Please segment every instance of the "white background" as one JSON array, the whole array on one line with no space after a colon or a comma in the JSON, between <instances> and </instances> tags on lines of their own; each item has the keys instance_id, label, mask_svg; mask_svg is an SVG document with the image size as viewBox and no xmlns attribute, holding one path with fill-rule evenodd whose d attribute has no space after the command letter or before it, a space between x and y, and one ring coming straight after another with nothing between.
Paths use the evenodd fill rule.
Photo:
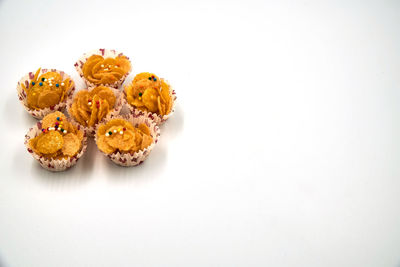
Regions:
<instances>
[{"instance_id":1,"label":"white background","mask_svg":"<svg viewBox=\"0 0 400 267\"><path fill-rule=\"evenodd\" d=\"M96 3L88 1L28 1L4 0L0 3L0 70L2 95L0 99L1 146L0 155L0 267L139 266L321 266L400 267L400 144L399 140L400 82L400 1L394 1L213 1L105 1ZM135 168L118 167L98 152L91 140L87 152L75 167L63 173L54 174L42 169L26 150L23 143L25 133L36 121L27 114L18 101L15 87L20 77L40 66L61 69L72 75L79 89L84 87L72 64L85 52L103 47L122 51L132 59L133 74L149 70L169 80L175 88L178 98L176 113L161 129L161 139L145 163Z\"/></svg>"}]
</instances>

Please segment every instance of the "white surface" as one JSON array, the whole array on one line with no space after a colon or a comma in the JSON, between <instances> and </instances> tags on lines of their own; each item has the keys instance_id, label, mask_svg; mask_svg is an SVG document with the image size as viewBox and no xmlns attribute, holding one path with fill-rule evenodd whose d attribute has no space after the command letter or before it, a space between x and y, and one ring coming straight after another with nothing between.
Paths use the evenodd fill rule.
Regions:
<instances>
[{"instance_id":1,"label":"white surface","mask_svg":"<svg viewBox=\"0 0 400 267\"><path fill-rule=\"evenodd\" d=\"M400 144L399 140L400 82L400 1L269 2L265 1L140 1L91 3L87 1L43 2L6 0L0 3L1 112L0 245L0 267L125 266L375 266L400 267ZM179 103L174 116L162 129L160 142L144 164L135 168L119 168L100 154L92 141L89 145L88 152L74 169L55 175L43 170L26 151L23 144L24 134L35 122L18 103L15 87L20 76L41 66L58 68L72 74L81 89L82 84L73 67L74 62L83 52L102 47L113 48L124 52L132 58L133 72L151 71L169 80L176 89Z\"/></svg>"}]
</instances>

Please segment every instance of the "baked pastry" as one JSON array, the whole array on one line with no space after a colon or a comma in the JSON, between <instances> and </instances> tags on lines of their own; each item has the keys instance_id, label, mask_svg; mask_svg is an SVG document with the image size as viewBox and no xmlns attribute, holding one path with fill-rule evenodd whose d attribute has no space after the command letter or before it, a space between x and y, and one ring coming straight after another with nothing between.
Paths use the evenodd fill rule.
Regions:
<instances>
[{"instance_id":1,"label":"baked pastry","mask_svg":"<svg viewBox=\"0 0 400 267\"><path fill-rule=\"evenodd\" d=\"M73 165L86 149L86 137L83 131L71 124L63 113L57 111L53 113L46 115L40 123L29 131L26 137L26 142L25 142L29 152L33 154L36 159L47 169L54 170L63 170Z\"/></svg>"},{"instance_id":2,"label":"baked pastry","mask_svg":"<svg viewBox=\"0 0 400 267\"><path fill-rule=\"evenodd\" d=\"M44 117L42 121L42 133L29 141L30 148L37 154L49 158L57 159L71 157L76 155L82 147L83 131L77 129L66 119L65 115L60 112L54 112Z\"/></svg>"},{"instance_id":3,"label":"baked pastry","mask_svg":"<svg viewBox=\"0 0 400 267\"><path fill-rule=\"evenodd\" d=\"M68 78L63 80L61 76L58 72L52 71L47 72L39 76L41 68L39 68L36 72L33 80L29 84L27 88L22 84L23 89L27 92L27 103L30 108L35 109L41 109L51 107L53 107L64 100L65 96L68 92L74 85L73 81Z\"/></svg>"},{"instance_id":4,"label":"baked pastry","mask_svg":"<svg viewBox=\"0 0 400 267\"><path fill-rule=\"evenodd\" d=\"M154 115L159 117L158 123L166 120L173 110L173 105L176 97L174 96L170 86L164 79L161 79L153 73L144 72L136 75L132 82L127 86L125 86L124 90L127 102L130 106L132 110L137 110L149 113L153 113Z\"/></svg>"},{"instance_id":5,"label":"baked pastry","mask_svg":"<svg viewBox=\"0 0 400 267\"><path fill-rule=\"evenodd\" d=\"M97 134L97 144L99 149L104 153L109 154L113 153L118 150L120 152L134 153L147 147L153 142L150 132L149 128L143 123L135 127L127 121L122 119L112 119L105 124L101 125L98 129Z\"/></svg>"},{"instance_id":6,"label":"baked pastry","mask_svg":"<svg viewBox=\"0 0 400 267\"><path fill-rule=\"evenodd\" d=\"M111 88L103 86L99 86L90 91L88 90L82 90L76 93L73 99L71 108L68 111L71 116L80 124L86 127L92 127L103 119L114 107L116 103L116 98L115 94Z\"/></svg>"},{"instance_id":7,"label":"baked pastry","mask_svg":"<svg viewBox=\"0 0 400 267\"><path fill-rule=\"evenodd\" d=\"M72 79L62 71L43 69L39 68L35 73L30 73L22 78L18 84L17 89L19 94L19 98L27 111L37 118L42 118L46 115L56 110L62 111L66 105L67 98L72 95L75 88L75 85Z\"/></svg>"},{"instance_id":8,"label":"baked pastry","mask_svg":"<svg viewBox=\"0 0 400 267\"><path fill-rule=\"evenodd\" d=\"M128 58L121 53L117 54L114 50L99 49L93 54L84 55L83 59L79 60L75 65L79 73L89 86L93 86L104 85L113 87L118 88L122 83L131 70L131 64Z\"/></svg>"},{"instance_id":9,"label":"baked pastry","mask_svg":"<svg viewBox=\"0 0 400 267\"><path fill-rule=\"evenodd\" d=\"M125 166L131 166L136 165L145 159L152 148L157 141L159 134L159 129L151 119L143 117L137 118L132 117L132 114L111 119L98 126L95 137L97 145L100 151L111 158L115 163Z\"/></svg>"}]
</instances>

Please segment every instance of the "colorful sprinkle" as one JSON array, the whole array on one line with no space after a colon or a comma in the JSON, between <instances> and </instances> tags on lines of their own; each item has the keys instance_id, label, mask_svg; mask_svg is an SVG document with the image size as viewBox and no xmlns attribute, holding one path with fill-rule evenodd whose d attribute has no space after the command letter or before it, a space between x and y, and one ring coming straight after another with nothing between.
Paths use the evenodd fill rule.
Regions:
<instances>
[{"instance_id":1,"label":"colorful sprinkle","mask_svg":"<svg viewBox=\"0 0 400 267\"><path fill-rule=\"evenodd\" d=\"M59 84L58 83L54 86L59 87Z\"/></svg>"},{"instance_id":2,"label":"colorful sprinkle","mask_svg":"<svg viewBox=\"0 0 400 267\"><path fill-rule=\"evenodd\" d=\"M43 78L40 80L44 81L47 79Z\"/></svg>"},{"instance_id":3,"label":"colorful sprinkle","mask_svg":"<svg viewBox=\"0 0 400 267\"><path fill-rule=\"evenodd\" d=\"M147 78L150 80L152 80L152 77Z\"/></svg>"},{"instance_id":4,"label":"colorful sprinkle","mask_svg":"<svg viewBox=\"0 0 400 267\"><path fill-rule=\"evenodd\" d=\"M61 86L64 86L64 83L61 83Z\"/></svg>"},{"instance_id":5,"label":"colorful sprinkle","mask_svg":"<svg viewBox=\"0 0 400 267\"><path fill-rule=\"evenodd\" d=\"M32 82L32 86L36 85L35 84L35 82Z\"/></svg>"},{"instance_id":6,"label":"colorful sprinkle","mask_svg":"<svg viewBox=\"0 0 400 267\"><path fill-rule=\"evenodd\" d=\"M55 118L59 121L60 121L60 117Z\"/></svg>"},{"instance_id":7,"label":"colorful sprinkle","mask_svg":"<svg viewBox=\"0 0 400 267\"><path fill-rule=\"evenodd\" d=\"M112 135L112 132L110 131L107 133L110 135Z\"/></svg>"},{"instance_id":8,"label":"colorful sprinkle","mask_svg":"<svg viewBox=\"0 0 400 267\"><path fill-rule=\"evenodd\" d=\"M117 133L117 130L113 129L115 130L112 132Z\"/></svg>"},{"instance_id":9,"label":"colorful sprinkle","mask_svg":"<svg viewBox=\"0 0 400 267\"><path fill-rule=\"evenodd\" d=\"M118 132L122 135L123 133L123 131Z\"/></svg>"},{"instance_id":10,"label":"colorful sprinkle","mask_svg":"<svg viewBox=\"0 0 400 267\"><path fill-rule=\"evenodd\" d=\"M139 96L142 96L142 93L140 91Z\"/></svg>"},{"instance_id":11,"label":"colorful sprinkle","mask_svg":"<svg viewBox=\"0 0 400 267\"><path fill-rule=\"evenodd\" d=\"M42 86L43 84L44 83L40 82L39 85Z\"/></svg>"},{"instance_id":12,"label":"colorful sprinkle","mask_svg":"<svg viewBox=\"0 0 400 267\"><path fill-rule=\"evenodd\" d=\"M157 79L155 78L152 79L155 81L157 81Z\"/></svg>"}]
</instances>

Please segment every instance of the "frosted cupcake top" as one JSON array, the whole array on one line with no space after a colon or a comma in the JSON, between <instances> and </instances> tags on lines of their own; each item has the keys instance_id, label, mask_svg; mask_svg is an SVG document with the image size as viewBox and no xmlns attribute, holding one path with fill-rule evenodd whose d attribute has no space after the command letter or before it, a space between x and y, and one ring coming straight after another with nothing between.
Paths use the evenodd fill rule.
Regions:
<instances>
[{"instance_id":1,"label":"frosted cupcake top","mask_svg":"<svg viewBox=\"0 0 400 267\"><path fill-rule=\"evenodd\" d=\"M138 125L138 127L134 127L131 123L126 120L122 119L113 119L102 125L98 128L96 141L99 149L106 154L110 154L118 151L126 153L133 153L144 149L152 144L153 140L150 133L150 130L147 125L143 123Z\"/></svg>"},{"instance_id":2,"label":"frosted cupcake top","mask_svg":"<svg viewBox=\"0 0 400 267\"><path fill-rule=\"evenodd\" d=\"M82 67L82 72L84 77L90 82L95 85L103 85L112 84L118 81L124 77L131 69L131 64L128 58L123 55L119 55L114 58L110 57L105 58L100 55L91 55L86 61Z\"/></svg>"},{"instance_id":3,"label":"frosted cupcake top","mask_svg":"<svg viewBox=\"0 0 400 267\"><path fill-rule=\"evenodd\" d=\"M74 97L72 105L69 111L70 115L81 125L89 127L93 126L99 122L113 109L116 102L116 97L114 93L110 88L103 86L99 86L90 91L86 90L79 91Z\"/></svg>"},{"instance_id":4,"label":"frosted cupcake top","mask_svg":"<svg viewBox=\"0 0 400 267\"><path fill-rule=\"evenodd\" d=\"M170 113L171 111L173 102L170 90L170 86L162 79L161 79L152 73L145 72L137 75L135 77L131 84L125 87L125 91L127 98L127 102L131 105L136 107L141 110L158 114L162 116Z\"/></svg>"},{"instance_id":5,"label":"frosted cupcake top","mask_svg":"<svg viewBox=\"0 0 400 267\"><path fill-rule=\"evenodd\" d=\"M42 121L42 133L29 140L29 147L37 154L46 158L61 159L76 156L81 149L84 133L68 122L64 114L57 111L44 117Z\"/></svg>"},{"instance_id":6,"label":"frosted cupcake top","mask_svg":"<svg viewBox=\"0 0 400 267\"><path fill-rule=\"evenodd\" d=\"M53 71L46 72L39 76L41 68L39 68L36 72L33 79L32 78L30 82L27 87L23 84L20 84L25 91L27 96L27 104L29 108L37 110L46 108L53 107L64 100L68 93L74 86L74 82L68 78L63 81L61 74L57 72Z\"/></svg>"}]
</instances>

